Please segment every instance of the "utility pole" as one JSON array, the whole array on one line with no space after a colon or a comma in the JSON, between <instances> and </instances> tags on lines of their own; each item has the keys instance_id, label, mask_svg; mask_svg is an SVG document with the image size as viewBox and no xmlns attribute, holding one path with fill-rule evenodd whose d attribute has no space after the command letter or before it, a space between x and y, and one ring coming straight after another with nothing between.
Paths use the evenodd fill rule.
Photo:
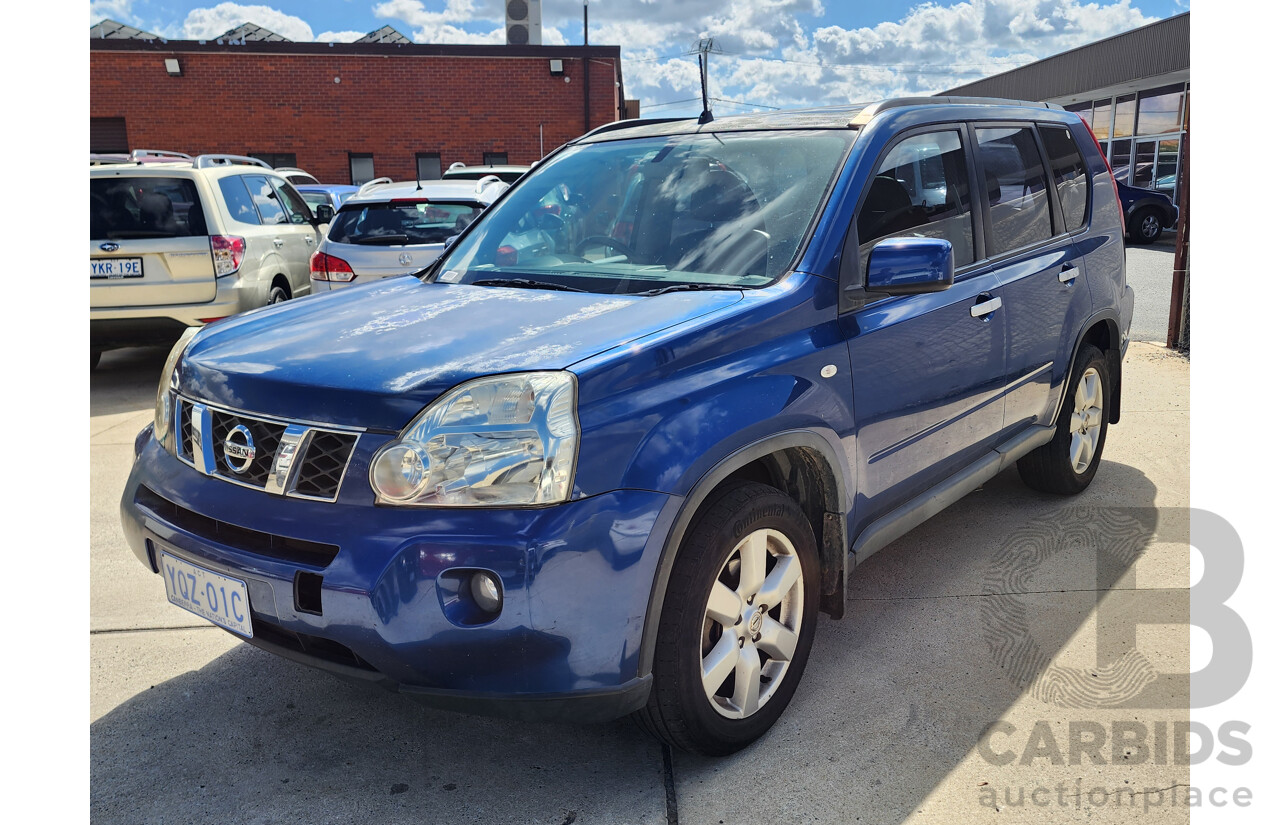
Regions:
<instances>
[{"instance_id":1,"label":"utility pole","mask_svg":"<svg viewBox=\"0 0 1280 825\"><path fill-rule=\"evenodd\" d=\"M590 79L589 74L590 59L585 50L588 45L588 0L583 0L583 43L584 47L583 64L583 133L589 132L591 128L590 111Z\"/></svg>"},{"instance_id":2,"label":"utility pole","mask_svg":"<svg viewBox=\"0 0 1280 825\"><path fill-rule=\"evenodd\" d=\"M1184 132L1180 149L1181 154L1180 177L1178 190L1179 212L1179 224L1175 244L1174 265L1166 346L1170 348L1189 348L1189 282L1190 200L1189 145L1191 126L1190 119L1190 101L1188 95L1185 103Z\"/></svg>"}]
</instances>

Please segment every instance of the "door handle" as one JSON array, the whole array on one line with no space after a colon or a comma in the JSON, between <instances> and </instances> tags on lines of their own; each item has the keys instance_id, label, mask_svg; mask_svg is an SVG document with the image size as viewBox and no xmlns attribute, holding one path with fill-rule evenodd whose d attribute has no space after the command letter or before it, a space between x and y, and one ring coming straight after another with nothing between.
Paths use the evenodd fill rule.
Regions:
<instances>
[{"instance_id":1,"label":"door handle","mask_svg":"<svg viewBox=\"0 0 1280 825\"><path fill-rule=\"evenodd\" d=\"M1065 264L1057 277L1062 284L1068 284L1074 281L1078 274L1076 267L1070 264Z\"/></svg>"},{"instance_id":2,"label":"door handle","mask_svg":"<svg viewBox=\"0 0 1280 825\"><path fill-rule=\"evenodd\" d=\"M996 297L973 305L970 310L971 317L981 318L994 312L1002 306L1002 298Z\"/></svg>"},{"instance_id":3,"label":"door handle","mask_svg":"<svg viewBox=\"0 0 1280 825\"><path fill-rule=\"evenodd\" d=\"M305 243L309 245L314 244L314 237L309 235L304 236Z\"/></svg>"},{"instance_id":4,"label":"door handle","mask_svg":"<svg viewBox=\"0 0 1280 825\"><path fill-rule=\"evenodd\" d=\"M278 249L284 245L284 241L280 238L276 237L273 241L274 246Z\"/></svg>"}]
</instances>

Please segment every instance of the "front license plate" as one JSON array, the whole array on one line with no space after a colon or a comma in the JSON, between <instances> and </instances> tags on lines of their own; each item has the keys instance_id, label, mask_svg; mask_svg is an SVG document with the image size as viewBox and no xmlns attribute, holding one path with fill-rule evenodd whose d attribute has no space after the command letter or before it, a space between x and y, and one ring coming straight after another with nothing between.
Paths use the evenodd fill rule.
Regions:
<instances>
[{"instance_id":1,"label":"front license plate","mask_svg":"<svg viewBox=\"0 0 1280 825\"><path fill-rule=\"evenodd\" d=\"M91 272L90 279L110 279L139 278L143 277L142 258L114 258L112 259L91 259L90 264Z\"/></svg>"},{"instance_id":2,"label":"front license plate","mask_svg":"<svg viewBox=\"0 0 1280 825\"><path fill-rule=\"evenodd\" d=\"M220 575L161 552L161 573L165 581L166 594L170 602L229 630L249 638L253 637L246 586L245 582Z\"/></svg>"}]
</instances>

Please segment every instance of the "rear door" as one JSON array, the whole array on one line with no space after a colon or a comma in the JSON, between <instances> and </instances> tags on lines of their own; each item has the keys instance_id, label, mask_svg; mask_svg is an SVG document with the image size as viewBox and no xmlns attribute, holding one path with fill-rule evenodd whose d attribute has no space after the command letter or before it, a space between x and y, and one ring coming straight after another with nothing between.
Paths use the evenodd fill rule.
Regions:
<instances>
[{"instance_id":1,"label":"rear door","mask_svg":"<svg viewBox=\"0 0 1280 825\"><path fill-rule=\"evenodd\" d=\"M1085 210L1084 164L1065 127L1036 127L1028 123L978 124L973 127L980 170L986 183L983 190L986 247L1001 285L997 293L1002 299L1008 341L1005 422L1010 434L1031 425L1053 423L1056 396L1067 371L1076 328L1091 304L1081 256L1071 233L1083 225ZM1045 147L1056 160L1046 164Z\"/></svg>"},{"instance_id":2,"label":"rear door","mask_svg":"<svg viewBox=\"0 0 1280 825\"><path fill-rule=\"evenodd\" d=\"M309 208L301 196L291 185L280 179L271 177L270 181L284 210L288 225L280 227L279 235L284 241L282 252L290 271L289 275L292 295L306 294L310 289L310 277L309 260L316 248L318 233L311 223L312 217Z\"/></svg>"},{"instance_id":3,"label":"rear door","mask_svg":"<svg viewBox=\"0 0 1280 825\"><path fill-rule=\"evenodd\" d=\"M217 288L205 214L207 210L194 180L186 177L130 174L131 170L90 177L91 220L90 268L91 308L136 307L204 303L214 299Z\"/></svg>"}]
</instances>

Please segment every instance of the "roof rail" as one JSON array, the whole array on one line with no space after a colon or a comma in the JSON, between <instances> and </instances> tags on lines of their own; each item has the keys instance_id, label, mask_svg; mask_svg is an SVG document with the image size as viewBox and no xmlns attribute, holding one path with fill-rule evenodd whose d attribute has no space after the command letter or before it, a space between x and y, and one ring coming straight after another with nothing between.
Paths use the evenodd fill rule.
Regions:
<instances>
[{"instance_id":1,"label":"roof rail","mask_svg":"<svg viewBox=\"0 0 1280 825\"><path fill-rule=\"evenodd\" d=\"M373 188L380 185L392 183L392 179L388 177L379 177L364 183L357 192L356 195L361 195Z\"/></svg>"},{"instance_id":2,"label":"roof rail","mask_svg":"<svg viewBox=\"0 0 1280 825\"><path fill-rule=\"evenodd\" d=\"M890 109L908 106L945 103L954 104L1030 107L1063 110L1062 106L1046 102L984 97L944 96L921 96L889 99L873 103L860 110L850 122L849 126L858 126L865 125L875 116Z\"/></svg>"},{"instance_id":3,"label":"roof rail","mask_svg":"<svg viewBox=\"0 0 1280 825\"><path fill-rule=\"evenodd\" d=\"M89 158L90 165L115 165L133 163L127 156L121 154L105 153L90 153Z\"/></svg>"},{"instance_id":4,"label":"roof rail","mask_svg":"<svg viewBox=\"0 0 1280 825\"><path fill-rule=\"evenodd\" d=\"M495 183L502 183L501 179L495 175L486 175L477 180L474 190L477 194L481 194L486 187Z\"/></svg>"},{"instance_id":5,"label":"roof rail","mask_svg":"<svg viewBox=\"0 0 1280 825\"><path fill-rule=\"evenodd\" d=\"M446 171L461 168L465 168L467 164L460 161L456 161L451 164Z\"/></svg>"},{"instance_id":6,"label":"roof rail","mask_svg":"<svg viewBox=\"0 0 1280 825\"><path fill-rule=\"evenodd\" d=\"M249 165L255 165L273 172L269 164L259 159L245 156L226 154L203 154L195 158L194 162L195 168L207 168L216 166L240 164Z\"/></svg>"},{"instance_id":7,"label":"roof rail","mask_svg":"<svg viewBox=\"0 0 1280 825\"><path fill-rule=\"evenodd\" d=\"M192 161L192 156L182 152L166 150L136 149L131 152L129 156L131 160L136 161L146 157L171 157L178 160Z\"/></svg>"},{"instance_id":8,"label":"roof rail","mask_svg":"<svg viewBox=\"0 0 1280 825\"><path fill-rule=\"evenodd\" d=\"M697 119L692 117L682 117L680 118L654 118L621 120L604 124L581 135L577 140L619 129Z\"/></svg>"}]
</instances>

